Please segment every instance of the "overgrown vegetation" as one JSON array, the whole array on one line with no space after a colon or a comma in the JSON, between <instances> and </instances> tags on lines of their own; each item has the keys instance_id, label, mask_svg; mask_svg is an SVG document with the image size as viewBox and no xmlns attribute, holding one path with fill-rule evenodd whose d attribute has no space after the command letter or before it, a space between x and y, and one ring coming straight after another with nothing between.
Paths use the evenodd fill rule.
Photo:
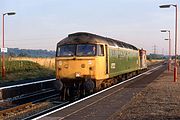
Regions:
<instances>
[{"instance_id":1,"label":"overgrown vegetation","mask_svg":"<svg viewBox=\"0 0 180 120\"><path fill-rule=\"evenodd\" d=\"M14 57L55 57L55 51L49 50L40 50L42 49L36 50L26 49L12 48L8 48L8 53L6 53L7 56Z\"/></svg>"},{"instance_id":2,"label":"overgrown vegetation","mask_svg":"<svg viewBox=\"0 0 180 120\"><path fill-rule=\"evenodd\" d=\"M16 60L18 61L14 60L10 61L6 60L5 64L6 68L6 75L5 82L9 81L26 80L32 80L45 79L54 78L55 76L55 71L51 69L46 68L42 66L37 63L29 61L22 61ZM0 75L0 81L1 83L2 81L2 76ZM0 69L0 74L3 72ZM0 65L1 66L2 66L1 62Z\"/></svg>"},{"instance_id":3,"label":"overgrown vegetation","mask_svg":"<svg viewBox=\"0 0 180 120\"><path fill-rule=\"evenodd\" d=\"M149 54L151 55L147 55L147 59L149 60L156 59L160 59L158 60L163 59L167 59L169 57L167 55L157 54Z\"/></svg>"}]
</instances>

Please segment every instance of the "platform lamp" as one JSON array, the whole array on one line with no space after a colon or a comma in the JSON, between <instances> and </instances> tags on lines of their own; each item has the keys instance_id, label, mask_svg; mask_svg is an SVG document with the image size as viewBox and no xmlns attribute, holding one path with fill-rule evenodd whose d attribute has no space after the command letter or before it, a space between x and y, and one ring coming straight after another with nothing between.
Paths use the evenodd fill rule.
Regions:
<instances>
[{"instance_id":1,"label":"platform lamp","mask_svg":"<svg viewBox=\"0 0 180 120\"><path fill-rule=\"evenodd\" d=\"M174 82L178 81L177 80L177 48L178 36L177 32L178 34L178 26L177 28L178 24L178 8L177 4L171 4L167 5L162 5L158 7L163 8L170 8L171 6L175 7L175 15L176 13L175 22L175 58L174 71Z\"/></svg>"},{"instance_id":2,"label":"platform lamp","mask_svg":"<svg viewBox=\"0 0 180 120\"><path fill-rule=\"evenodd\" d=\"M5 77L5 52L4 54L5 50L4 39L4 19L5 15L14 15L17 13L13 12L6 12L8 13L3 13L2 20L2 49L1 47L2 57L1 55L2 59L2 78L4 81Z\"/></svg>"},{"instance_id":3,"label":"platform lamp","mask_svg":"<svg viewBox=\"0 0 180 120\"><path fill-rule=\"evenodd\" d=\"M169 40L169 54L168 67L168 71L172 70L171 69L171 43L170 32L171 34L170 30L161 30L161 32L168 32L168 39L164 39L167 40Z\"/></svg>"}]
</instances>

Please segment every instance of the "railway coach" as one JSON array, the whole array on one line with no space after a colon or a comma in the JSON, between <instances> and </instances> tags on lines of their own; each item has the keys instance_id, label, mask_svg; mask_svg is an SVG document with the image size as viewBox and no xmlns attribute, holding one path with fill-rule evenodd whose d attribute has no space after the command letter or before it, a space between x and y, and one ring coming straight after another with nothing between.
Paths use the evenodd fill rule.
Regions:
<instances>
[{"instance_id":1,"label":"railway coach","mask_svg":"<svg viewBox=\"0 0 180 120\"><path fill-rule=\"evenodd\" d=\"M146 58L146 50L139 49L132 45L124 42L104 37L89 33L81 32L77 32L79 33L74 33L69 35L58 43L57 42L56 59L56 78L58 82L60 90L65 94L74 94L74 92L81 94L85 92L89 92L99 90L107 87L118 82L119 81L133 76L146 69L147 69Z\"/></svg>"}]
</instances>

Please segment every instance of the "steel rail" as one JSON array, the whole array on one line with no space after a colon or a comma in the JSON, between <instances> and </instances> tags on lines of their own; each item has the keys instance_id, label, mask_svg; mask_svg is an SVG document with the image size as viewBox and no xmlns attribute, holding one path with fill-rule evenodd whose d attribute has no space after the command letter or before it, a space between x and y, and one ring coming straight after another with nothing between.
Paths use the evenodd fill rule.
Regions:
<instances>
[{"instance_id":1,"label":"steel rail","mask_svg":"<svg viewBox=\"0 0 180 120\"><path fill-rule=\"evenodd\" d=\"M49 79L47 80L43 80L34 82L26 83L25 83L14 85L2 87L1 86L0 90L12 88L25 86L28 85L36 84L48 82L57 80L55 79Z\"/></svg>"}]
</instances>

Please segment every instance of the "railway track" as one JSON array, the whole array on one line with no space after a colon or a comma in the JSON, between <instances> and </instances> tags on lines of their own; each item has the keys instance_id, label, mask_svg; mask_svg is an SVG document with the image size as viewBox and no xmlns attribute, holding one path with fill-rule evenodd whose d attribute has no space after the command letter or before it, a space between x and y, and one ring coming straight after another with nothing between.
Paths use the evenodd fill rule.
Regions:
<instances>
[{"instance_id":1,"label":"railway track","mask_svg":"<svg viewBox=\"0 0 180 120\"><path fill-rule=\"evenodd\" d=\"M50 79L52 80L47 80L30 83L26 83L10 86L2 87L0 88L2 97L1 96L0 105L0 119L12 119L17 118L17 119L19 118L15 116L21 116L26 113L32 112L32 111L40 109L45 108L52 105L52 102L50 101L54 101L58 99L59 99L59 93L56 89L51 86L53 83L49 83L54 81L54 79ZM46 84L50 84L50 86L49 86ZM30 89L28 88L32 87L32 89ZM26 87L27 88L29 89L27 91ZM12 90L12 95L11 93Z\"/></svg>"},{"instance_id":2,"label":"railway track","mask_svg":"<svg viewBox=\"0 0 180 120\"><path fill-rule=\"evenodd\" d=\"M51 100L50 102L51 98L53 100L58 99L58 94L53 92L51 91L53 90L49 90L49 91L28 95L24 96L14 100L6 100L3 102L1 102L1 108L0 115L1 119L4 118L9 118L17 116L21 114L35 110L41 108L51 105ZM46 94L48 95L45 95Z\"/></svg>"},{"instance_id":3,"label":"railway track","mask_svg":"<svg viewBox=\"0 0 180 120\"><path fill-rule=\"evenodd\" d=\"M57 91L53 88L49 88L49 87L45 89L44 87L41 88L44 88L37 91L31 92L26 93L28 94L23 94L9 98L1 100L0 103L1 107L0 108L0 119L21 119L25 120L32 119L49 112L60 108L63 108L63 106L67 105L73 102L74 101L60 101L59 96L59 91ZM150 68L154 67L154 65L149 67ZM33 84L29 84L27 85L32 85ZM13 87L8 87L11 88L15 88ZM27 84L25 84L26 87ZM47 82L49 82L48 80ZM43 83L45 83L44 81ZM36 82L35 84L37 84ZM21 86L20 84L19 86Z\"/></svg>"},{"instance_id":4,"label":"railway track","mask_svg":"<svg viewBox=\"0 0 180 120\"><path fill-rule=\"evenodd\" d=\"M31 102L20 105L7 109L1 110L0 113L0 119L6 119L10 120L12 119L15 120L13 119L21 120L19 119L27 120L31 119L43 114L51 111L68 104L69 103L68 101L64 102L56 101L57 102L53 101L46 101L42 102L34 103Z\"/></svg>"}]
</instances>

